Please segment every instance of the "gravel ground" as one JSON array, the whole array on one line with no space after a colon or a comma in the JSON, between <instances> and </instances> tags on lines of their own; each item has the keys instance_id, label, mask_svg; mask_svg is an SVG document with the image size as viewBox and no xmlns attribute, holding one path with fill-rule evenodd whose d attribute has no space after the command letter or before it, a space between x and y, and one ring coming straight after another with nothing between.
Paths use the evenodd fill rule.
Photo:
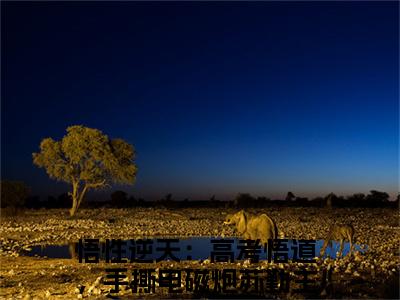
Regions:
<instances>
[{"instance_id":1,"label":"gravel ground","mask_svg":"<svg viewBox=\"0 0 400 300\"><path fill-rule=\"evenodd\" d=\"M92 265L80 264L70 259L51 259L20 256L21 250L37 245L60 245L83 238L109 238L134 239L148 237L235 236L234 228L221 225L226 214L238 211L233 209L188 209L139 208L135 209L109 209L81 210L75 218L70 218L67 210L49 210L27 211L15 217L1 217L0 273L0 298L39 299L45 298L76 299L80 297L104 298L109 288L101 284L105 266L101 264ZM400 266L400 240L399 211L394 209L338 209L330 210L311 208L272 208L247 210L252 213L267 213L276 221L281 235L288 238L305 239L323 239L326 235L331 222L351 222L355 228L357 244L368 244L368 252L335 260L327 259L317 261L316 269L320 270L329 265L333 270L333 277L338 280L335 288L321 294L321 298L398 298L398 286ZM182 263L173 267L204 267L208 261ZM77 287L79 283L87 287L81 296ZM247 261L236 263L235 268L247 267ZM167 296L161 287L154 297ZM266 261L256 265L261 269L269 267ZM301 295L285 295L285 298L299 298ZM162 267L163 262L149 267Z\"/></svg>"}]
</instances>

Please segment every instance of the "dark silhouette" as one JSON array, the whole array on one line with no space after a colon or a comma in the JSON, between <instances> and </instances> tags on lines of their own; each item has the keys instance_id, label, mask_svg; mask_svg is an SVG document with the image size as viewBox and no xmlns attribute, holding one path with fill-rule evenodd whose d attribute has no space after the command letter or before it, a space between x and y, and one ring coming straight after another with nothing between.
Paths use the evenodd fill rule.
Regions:
<instances>
[{"instance_id":1,"label":"dark silhouette","mask_svg":"<svg viewBox=\"0 0 400 300\"><path fill-rule=\"evenodd\" d=\"M253 206L255 202L255 198L248 193L238 193L234 201L234 206L237 208L242 208L249 207Z\"/></svg>"},{"instance_id":2,"label":"dark silhouette","mask_svg":"<svg viewBox=\"0 0 400 300\"><path fill-rule=\"evenodd\" d=\"M371 190L369 195L367 195L366 199L367 203L371 205L372 207L379 206L381 205L379 204L385 204L389 202L389 196L386 192L382 192L374 190Z\"/></svg>"},{"instance_id":3,"label":"dark silhouette","mask_svg":"<svg viewBox=\"0 0 400 300\"><path fill-rule=\"evenodd\" d=\"M289 191L287 194L286 198L285 199L287 202L291 202L294 198L295 200L295 195L291 192Z\"/></svg>"},{"instance_id":4,"label":"dark silhouette","mask_svg":"<svg viewBox=\"0 0 400 300\"><path fill-rule=\"evenodd\" d=\"M128 197L127 193L123 191L117 190L111 194L111 201L110 205L113 207L127 207L128 205Z\"/></svg>"},{"instance_id":5,"label":"dark silhouette","mask_svg":"<svg viewBox=\"0 0 400 300\"><path fill-rule=\"evenodd\" d=\"M70 194L68 193L61 193L57 198L56 200L52 199L53 202L51 202L48 204L55 208L67 208L71 207L72 202L72 198Z\"/></svg>"},{"instance_id":6,"label":"dark silhouette","mask_svg":"<svg viewBox=\"0 0 400 300\"><path fill-rule=\"evenodd\" d=\"M29 189L23 182L17 181L12 181L3 180L1 183L1 208L8 208L10 211L10 213L16 213L20 208L24 207L27 198L29 193Z\"/></svg>"},{"instance_id":7,"label":"dark silhouette","mask_svg":"<svg viewBox=\"0 0 400 300\"><path fill-rule=\"evenodd\" d=\"M25 203L25 207L31 209L38 209L42 207L43 207L43 203L41 201L39 196L28 196L26 199Z\"/></svg>"},{"instance_id":8,"label":"dark silhouette","mask_svg":"<svg viewBox=\"0 0 400 300\"><path fill-rule=\"evenodd\" d=\"M98 208L102 207L121 208L146 207L183 208L221 207L222 208L258 208L281 207L310 207L323 208L327 206L327 198L331 201L331 209L343 207L356 208L366 207L373 208L385 207L392 208L399 208L400 198L400 194L395 201L389 201L389 196L387 193L373 190L366 196L362 193L358 193L345 197L336 195L332 193L325 197L317 197L310 200L305 197L296 197L292 199L293 192L283 200L278 199L272 200L269 198L262 196L256 198L248 193L238 193L234 200L228 201L217 200L215 195L211 196L208 200L190 200L186 198L183 200L174 200L171 192L158 201L146 201L142 198L136 198L123 191L118 190L111 193L110 198L104 201L88 201L82 205L86 208ZM19 208L23 207L31 209L48 208L66 208L70 207L72 201L71 196L67 193L63 193L57 197L48 196L44 202L37 196L23 197L24 201L15 200ZM3 194L10 190L8 187L2 190L2 207L10 206L8 203L12 198ZM289 197L292 200L288 201Z\"/></svg>"},{"instance_id":9,"label":"dark silhouette","mask_svg":"<svg viewBox=\"0 0 400 300\"><path fill-rule=\"evenodd\" d=\"M329 209L331 209L333 205L333 201L337 198L335 194L333 193L331 193L327 195L326 198L326 203L325 207Z\"/></svg>"},{"instance_id":10,"label":"dark silhouette","mask_svg":"<svg viewBox=\"0 0 400 300\"><path fill-rule=\"evenodd\" d=\"M308 198L304 197L296 197L295 201L296 205L296 206L300 206L305 207L309 206L310 202L309 202Z\"/></svg>"}]
</instances>

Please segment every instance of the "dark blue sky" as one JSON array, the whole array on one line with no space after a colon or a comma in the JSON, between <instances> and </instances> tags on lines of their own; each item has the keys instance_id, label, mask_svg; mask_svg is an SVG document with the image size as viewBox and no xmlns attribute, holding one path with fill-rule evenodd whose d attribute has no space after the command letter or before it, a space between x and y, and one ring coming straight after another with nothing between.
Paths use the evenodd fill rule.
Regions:
<instances>
[{"instance_id":1,"label":"dark blue sky","mask_svg":"<svg viewBox=\"0 0 400 300\"><path fill-rule=\"evenodd\" d=\"M213 194L224 200L240 192L282 198L289 189L297 195L312 197L329 193L347 194L375 189L386 191L393 197L398 192L399 76L398 2L310 2L306 3L280 2L208 3L204 2L166 3L122 2L116 3L94 2L79 3L31 2L2 3L2 178L25 181L37 194L60 193L67 190L69 186L49 180L44 170L33 167L31 155L44 137L62 138L67 126L77 124L98 128L111 137L122 137L136 146L139 171L135 187L124 189L134 195L157 199L170 192L178 198L208 198Z\"/></svg>"}]
</instances>

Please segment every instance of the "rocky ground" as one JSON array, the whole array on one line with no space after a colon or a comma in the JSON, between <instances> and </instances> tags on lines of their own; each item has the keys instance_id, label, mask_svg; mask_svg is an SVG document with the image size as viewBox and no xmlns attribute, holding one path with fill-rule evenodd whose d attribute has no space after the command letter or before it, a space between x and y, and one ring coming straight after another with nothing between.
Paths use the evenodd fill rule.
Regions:
<instances>
[{"instance_id":1,"label":"rocky ground","mask_svg":"<svg viewBox=\"0 0 400 300\"><path fill-rule=\"evenodd\" d=\"M26 211L14 217L1 216L0 275L0 297L7 299L50 299L105 298L111 287L103 285L105 264L80 264L74 259L53 259L22 256L22 251L36 245L60 245L83 238L110 239L114 238L129 239L160 237L219 236L226 237L235 236L234 228L223 226L226 214L237 211L216 208L208 209L188 209L139 208L135 209L109 209L81 210L75 218L69 218L67 210L50 210ZM319 297L326 298L398 298L398 288L400 265L400 240L399 211L394 209L335 209L331 211L317 208L272 208L270 209L251 209L252 213L267 213L275 220L282 236L299 239L323 239L326 235L329 226L333 221L353 223L356 233L356 243L368 245L368 252L339 259L319 259L312 267L318 271L332 267L334 283L323 290ZM192 261L179 263L163 262L147 266L153 268L219 268L223 267L268 269L284 267L277 264L269 264L265 262L249 265L248 261L237 262L233 265L211 264L207 261ZM145 295L145 297L190 297L194 294L170 295L164 288L158 288L155 295ZM143 297L143 294L133 295L131 291L125 290L119 295L130 298ZM291 293L280 296L282 298L299 298L303 296ZM297 264L291 264L288 268L295 269ZM126 268L135 268L134 264L128 264Z\"/></svg>"}]
</instances>

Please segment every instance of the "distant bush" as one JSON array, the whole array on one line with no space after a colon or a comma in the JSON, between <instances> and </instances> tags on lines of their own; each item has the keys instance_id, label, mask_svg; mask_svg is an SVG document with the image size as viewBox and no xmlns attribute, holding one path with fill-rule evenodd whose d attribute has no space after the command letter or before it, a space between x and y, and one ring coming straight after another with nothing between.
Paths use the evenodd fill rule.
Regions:
<instances>
[{"instance_id":1,"label":"distant bush","mask_svg":"<svg viewBox=\"0 0 400 300\"><path fill-rule=\"evenodd\" d=\"M361 193L357 193L346 197L331 194L325 197L317 197L311 200L304 197L292 197L293 193L289 193L285 200L276 199L272 200L266 197L254 197L248 193L238 193L234 200L228 201L217 200L215 196L211 196L208 200L190 200L186 198L183 200L174 200L171 193L159 200L155 201L146 201L141 198L136 198L123 191L118 190L113 192L108 200L89 201L82 206L86 208L98 208L102 207L121 208L146 207L159 207L172 209L179 208L197 208L204 207L215 208L219 207L224 208L259 208L282 207L311 207L322 208L327 206L327 197L330 196L332 208L336 208L347 207L351 208L362 207L377 207L399 208L400 200L400 196L398 196L396 201L389 201L389 194L373 190L367 196ZM25 207L30 208L65 208L70 207L72 200L69 194L65 193L56 197L48 196L46 200L42 200L37 196L33 196L27 197L25 201L15 205L21 207L25 202ZM3 193L11 189L6 187L2 191L2 198L4 199ZM2 207L6 206L7 200L2 202ZM13 200L17 204L17 200Z\"/></svg>"},{"instance_id":2,"label":"distant bush","mask_svg":"<svg viewBox=\"0 0 400 300\"><path fill-rule=\"evenodd\" d=\"M248 193L238 193L234 201L234 206L238 208L251 207L255 201L255 198Z\"/></svg>"},{"instance_id":3,"label":"distant bush","mask_svg":"<svg viewBox=\"0 0 400 300\"><path fill-rule=\"evenodd\" d=\"M117 208L119 207L122 208L127 208L134 207L138 206L138 201L132 196L130 196L129 198L127 193L123 191L117 190L111 194L111 201L109 206Z\"/></svg>"},{"instance_id":4,"label":"distant bush","mask_svg":"<svg viewBox=\"0 0 400 300\"><path fill-rule=\"evenodd\" d=\"M116 207L125 207L127 203L128 197L127 193L119 190L114 192L111 195L111 206Z\"/></svg>"},{"instance_id":5,"label":"distant bush","mask_svg":"<svg viewBox=\"0 0 400 300\"><path fill-rule=\"evenodd\" d=\"M28 197L29 191L28 187L22 182L16 181L1 181L1 208L8 208L14 211L21 208L25 205L26 198Z\"/></svg>"},{"instance_id":6,"label":"distant bush","mask_svg":"<svg viewBox=\"0 0 400 300\"><path fill-rule=\"evenodd\" d=\"M39 196L28 196L25 202L25 207L31 209L38 209L42 207L43 207L43 205L42 201L41 201Z\"/></svg>"}]
</instances>

